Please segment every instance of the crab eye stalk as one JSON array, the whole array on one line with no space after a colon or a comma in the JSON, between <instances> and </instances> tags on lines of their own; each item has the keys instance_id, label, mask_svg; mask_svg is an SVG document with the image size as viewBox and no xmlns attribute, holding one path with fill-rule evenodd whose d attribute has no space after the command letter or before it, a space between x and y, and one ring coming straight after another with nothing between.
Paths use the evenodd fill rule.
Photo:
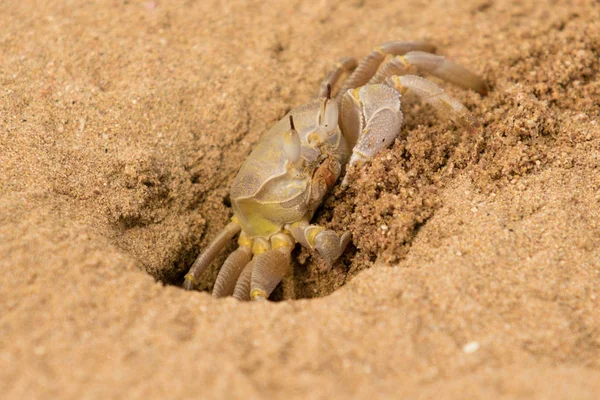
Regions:
<instances>
[{"instance_id":1,"label":"crab eye stalk","mask_svg":"<svg viewBox=\"0 0 600 400\"><path fill-rule=\"evenodd\" d=\"M319 114L319 126L324 132L329 133L333 131L336 127L338 123L338 108L337 103L334 99L328 98L324 100L324 101Z\"/></svg>"},{"instance_id":2,"label":"crab eye stalk","mask_svg":"<svg viewBox=\"0 0 600 400\"><path fill-rule=\"evenodd\" d=\"M332 88L330 84L327 84L327 97L323 101L320 108L318 115L317 122L322 140L325 140L328 135L335 130L338 123L338 106L336 100L331 98L331 94Z\"/></svg>"},{"instance_id":3,"label":"crab eye stalk","mask_svg":"<svg viewBox=\"0 0 600 400\"><path fill-rule=\"evenodd\" d=\"M301 152L301 144L300 140L299 135L294 126L293 119L292 115L289 116L290 124L290 130L284 134L283 147L283 151L286 157L289 161L293 163L297 162L300 158Z\"/></svg>"}]
</instances>

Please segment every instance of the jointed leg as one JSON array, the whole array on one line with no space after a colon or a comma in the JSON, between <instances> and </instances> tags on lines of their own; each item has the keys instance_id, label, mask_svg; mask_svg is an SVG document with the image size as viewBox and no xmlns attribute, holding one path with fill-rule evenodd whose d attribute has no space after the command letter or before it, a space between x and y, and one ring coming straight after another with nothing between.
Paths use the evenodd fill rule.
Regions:
<instances>
[{"instance_id":1,"label":"jointed leg","mask_svg":"<svg viewBox=\"0 0 600 400\"><path fill-rule=\"evenodd\" d=\"M240 301L267 299L271 293L289 270L290 260L290 254L295 244L293 239L288 233L280 233L273 235L269 241L262 238L249 239L243 232L238 242L239 246L227 259L221 268L213 289L213 296L220 297L231 295ZM255 258L249 260L253 253Z\"/></svg>"},{"instance_id":2,"label":"jointed leg","mask_svg":"<svg viewBox=\"0 0 600 400\"><path fill-rule=\"evenodd\" d=\"M357 65L356 59L349 57L344 57L338 61L334 67L334 69L329 72L322 81L320 85L318 96L320 98L328 96L328 87L333 88L343 73L349 72L355 69Z\"/></svg>"},{"instance_id":3,"label":"jointed leg","mask_svg":"<svg viewBox=\"0 0 600 400\"><path fill-rule=\"evenodd\" d=\"M345 82L335 98L339 101L348 89L355 88L366 84L377 71L379 67L387 55L402 55L412 51L419 51L435 52L435 46L425 42L414 42L392 41L383 44L375 49L365 58L360 62L358 66Z\"/></svg>"},{"instance_id":4,"label":"jointed leg","mask_svg":"<svg viewBox=\"0 0 600 400\"><path fill-rule=\"evenodd\" d=\"M352 154L349 161L349 165L353 165L358 161L363 161L371 158L383 149L388 147L399 134L403 118L400 106L400 95L409 91L414 93L424 101L430 104L438 111L454 119L473 133L479 125L477 119L458 101L450 96L441 88L432 82L420 77L412 75L393 76L385 80L383 84L370 84L354 90L350 90L344 95L342 103L342 130L344 135L353 148ZM347 178L343 177L342 185L347 185Z\"/></svg>"},{"instance_id":5,"label":"jointed leg","mask_svg":"<svg viewBox=\"0 0 600 400\"><path fill-rule=\"evenodd\" d=\"M250 290L250 300L266 300L288 271L290 264L290 255L295 243L291 237L285 233L280 233L271 237L271 249L261 253L254 257L253 262L254 264L251 275Z\"/></svg>"},{"instance_id":6,"label":"jointed leg","mask_svg":"<svg viewBox=\"0 0 600 400\"><path fill-rule=\"evenodd\" d=\"M252 256L252 240L250 239L242 232L238 241L239 246L235 251L230 254L224 263L219 272L213 288L213 296L218 298L232 295L238 279L245 266L249 263Z\"/></svg>"},{"instance_id":7,"label":"jointed leg","mask_svg":"<svg viewBox=\"0 0 600 400\"><path fill-rule=\"evenodd\" d=\"M430 81L421 77L412 75L406 75L402 76L392 76L385 81L385 84L395 89L399 92L403 94L409 91L417 95L423 101L433 106L439 112L455 120L473 133L476 133L476 128L480 125L478 121L463 104L446 93L442 88Z\"/></svg>"},{"instance_id":8,"label":"jointed leg","mask_svg":"<svg viewBox=\"0 0 600 400\"><path fill-rule=\"evenodd\" d=\"M350 232L344 232L341 236L336 232L332 230L327 230L319 225L311 225L305 220L301 220L286 227L291 233L295 240L304 246L317 251L328 264L332 265L341 255L350 241L351 237Z\"/></svg>"},{"instance_id":9,"label":"jointed leg","mask_svg":"<svg viewBox=\"0 0 600 400\"><path fill-rule=\"evenodd\" d=\"M270 250L255 257L254 262L254 266L252 271L250 287L250 300L266 300L288 271L289 269L291 248L279 249Z\"/></svg>"},{"instance_id":10,"label":"jointed leg","mask_svg":"<svg viewBox=\"0 0 600 400\"><path fill-rule=\"evenodd\" d=\"M229 223L197 258L188 272L185 277L184 286L185 289L190 290L194 289L197 283L199 277L202 273L214 259L223 248L241 229L240 225L234 220Z\"/></svg>"},{"instance_id":11,"label":"jointed leg","mask_svg":"<svg viewBox=\"0 0 600 400\"><path fill-rule=\"evenodd\" d=\"M394 75L406 75L412 72L424 73L433 75L443 80L464 88L473 90L482 95L486 95L488 90L487 85L480 77L459 64L454 63L446 59L442 56L420 51L412 51L404 55L396 56L382 66L382 68L373 76L369 82L371 84L377 84L382 83L388 78Z\"/></svg>"},{"instance_id":12,"label":"jointed leg","mask_svg":"<svg viewBox=\"0 0 600 400\"><path fill-rule=\"evenodd\" d=\"M244 268L241 273L236 283L233 295L234 298L241 301L249 301L250 299L251 276L254 265L254 261L250 261Z\"/></svg>"}]
</instances>

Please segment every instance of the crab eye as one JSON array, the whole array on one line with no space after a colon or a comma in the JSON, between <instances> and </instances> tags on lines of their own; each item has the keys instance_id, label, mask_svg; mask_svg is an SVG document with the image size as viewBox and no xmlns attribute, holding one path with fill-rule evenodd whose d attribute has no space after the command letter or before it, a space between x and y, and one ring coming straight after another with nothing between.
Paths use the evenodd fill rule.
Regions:
<instances>
[{"instance_id":1,"label":"crab eye","mask_svg":"<svg viewBox=\"0 0 600 400\"><path fill-rule=\"evenodd\" d=\"M338 107L336 101L331 99L327 99L323 101L323 105L320 111L319 120L319 125L324 131L328 133L332 131L337 127L338 121Z\"/></svg>"},{"instance_id":2,"label":"crab eye","mask_svg":"<svg viewBox=\"0 0 600 400\"><path fill-rule=\"evenodd\" d=\"M298 161L300 157L301 153L301 144L300 140L299 135L294 126L293 119L292 115L289 116L290 124L290 130L285 133L283 141L283 150L286 157L290 162L294 163Z\"/></svg>"}]
</instances>

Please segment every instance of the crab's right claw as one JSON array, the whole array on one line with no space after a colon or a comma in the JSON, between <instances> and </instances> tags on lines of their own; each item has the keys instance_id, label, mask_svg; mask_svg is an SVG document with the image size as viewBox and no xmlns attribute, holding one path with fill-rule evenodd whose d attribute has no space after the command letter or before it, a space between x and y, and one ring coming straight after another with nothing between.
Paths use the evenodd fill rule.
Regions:
<instances>
[{"instance_id":1,"label":"crab's right claw","mask_svg":"<svg viewBox=\"0 0 600 400\"><path fill-rule=\"evenodd\" d=\"M334 230L323 230L316 235L314 247L324 260L331 266L342 254L350 241L351 237L350 232L344 232L340 237Z\"/></svg>"}]
</instances>

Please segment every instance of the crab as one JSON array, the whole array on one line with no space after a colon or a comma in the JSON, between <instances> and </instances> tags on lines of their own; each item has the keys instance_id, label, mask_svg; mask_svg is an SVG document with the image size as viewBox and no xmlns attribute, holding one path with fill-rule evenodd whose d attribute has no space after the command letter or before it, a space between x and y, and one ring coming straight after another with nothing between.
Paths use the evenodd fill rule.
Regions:
<instances>
[{"instance_id":1,"label":"crab","mask_svg":"<svg viewBox=\"0 0 600 400\"><path fill-rule=\"evenodd\" d=\"M403 120L400 101L405 93L412 92L422 100L474 133L479 123L465 107L436 84L415 74L425 73L482 95L487 94L487 85L480 77L461 66L435 54L435 46L425 42L390 41L378 46L359 63L351 57L341 58L323 80L316 98L292 110L266 133L243 164L230 189L233 218L197 258L185 276L184 288L190 290L195 288L202 273L231 239L239 233L238 246L226 259L217 276L212 293L215 297L232 296L239 300L266 300L290 268L292 250L297 243L317 252L330 266L340 257L351 239L350 232L339 233L309 222L330 189L349 166L369 160L382 150L390 146L399 134ZM347 79L338 85L342 87L333 94L332 90L345 74ZM342 185L349 183L344 177Z\"/></svg>"}]
</instances>

